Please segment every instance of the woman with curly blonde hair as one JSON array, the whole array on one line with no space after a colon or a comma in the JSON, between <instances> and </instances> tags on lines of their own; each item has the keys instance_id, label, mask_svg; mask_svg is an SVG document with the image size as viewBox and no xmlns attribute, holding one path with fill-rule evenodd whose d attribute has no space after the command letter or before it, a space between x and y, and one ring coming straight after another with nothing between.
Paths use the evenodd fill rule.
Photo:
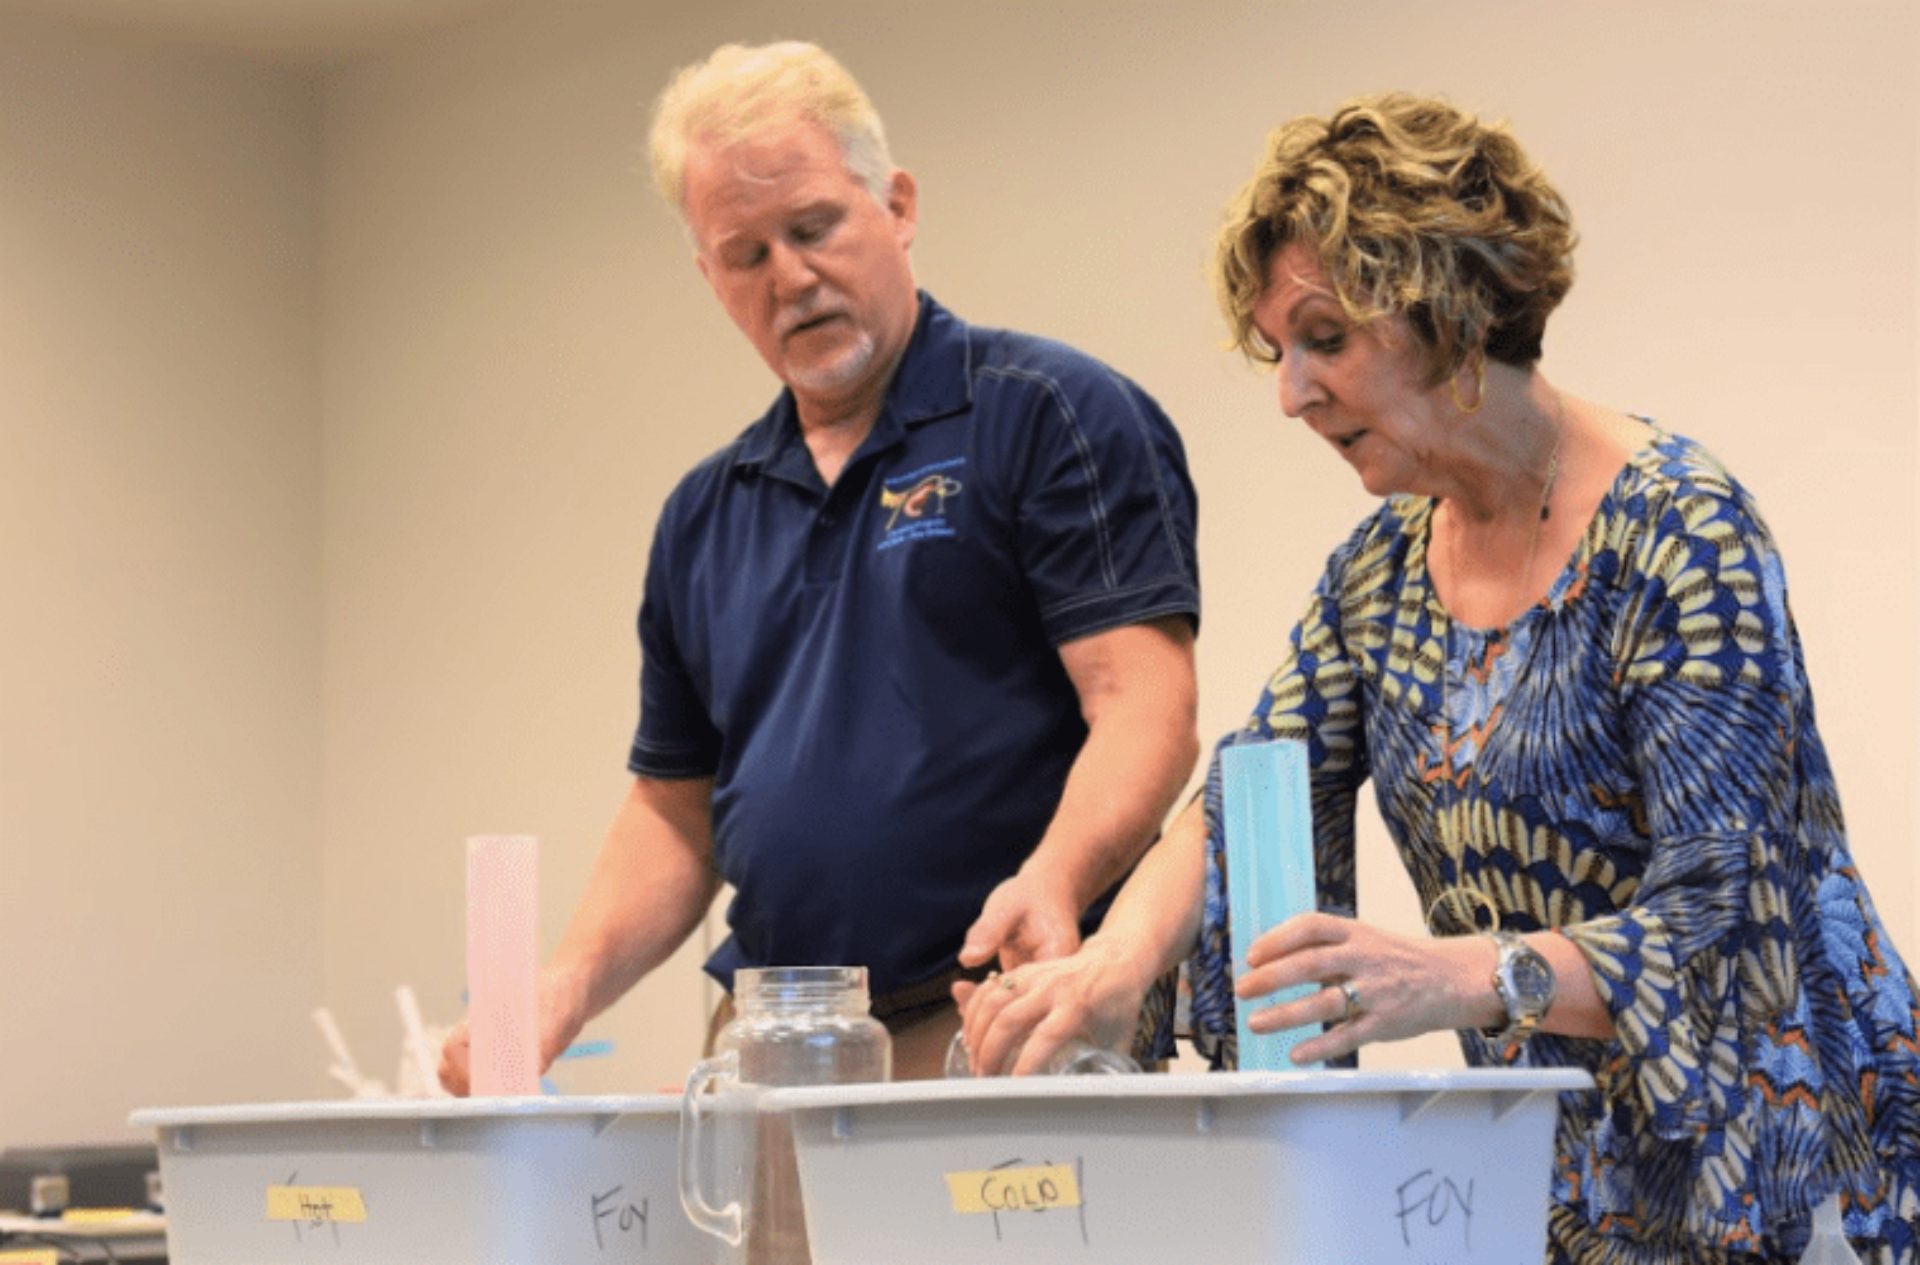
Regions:
<instances>
[{"instance_id":1,"label":"woman with curly blonde hair","mask_svg":"<svg viewBox=\"0 0 1920 1265\"><path fill-rule=\"evenodd\" d=\"M1227 915L1218 772L1138 870L1101 930L1072 959L1024 966L969 1000L965 1037L978 1067L1030 1070L1075 1033L1117 1044L1130 1034L1146 980L1191 951L1196 1041L1218 1066L1233 1066L1236 1002L1256 1032L1324 1025L1292 1051L1300 1064L1350 1056L1363 1044L1452 1028L1472 1065L1585 1068L1598 1087L1562 1098L1546 1258L1557 1265L1752 1265L1798 1261L1819 1226L1877 1265L1920 1265L1920 1013L1914 987L1851 859L1775 545L1750 494L1693 440L1559 389L1539 371L1546 320L1571 287L1574 234L1566 204L1510 134L1442 101L1389 94L1279 127L1219 233L1215 280L1234 346L1276 370L1280 408L1334 448L1382 503L1333 554L1247 724L1221 743L1298 738L1309 750L1319 908L1233 947ZM1427 935L1406 936L1355 919L1354 804L1366 780L1427 914Z\"/></svg>"}]
</instances>

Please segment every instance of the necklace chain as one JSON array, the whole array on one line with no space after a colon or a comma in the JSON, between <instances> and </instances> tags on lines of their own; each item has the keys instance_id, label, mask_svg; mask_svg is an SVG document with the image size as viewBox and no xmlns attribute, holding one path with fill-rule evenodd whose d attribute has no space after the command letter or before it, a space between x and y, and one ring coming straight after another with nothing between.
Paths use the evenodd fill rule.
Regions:
<instances>
[{"instance_id":1,"label":"necklace chain","mask_svg":"<svg viewBox=\"0 0 1920 1265\"><path fill-rule=\"evenodd\" d=\"M1453 864L1453 880L1429 906L1425 920L1432 935L1446 935L1498 929L1500 915L1491 898L1478 888L1465 883L1464 864L1465 841L1458 831L1447 828L1453 815L1439 807L1440 793L1436 788L1436 814L1442 843ZM1565 437L1567 413L1563 395L1556 391L1556 434L1541 481L1540 508L1532 523L1524 568L1520 575L1520 589L1525 592L1535 566L1542 529L1551 512L1551 501L1559 473L1559 459ZM1441 749L1442 781L1451 785L1454 775L1455 728L1450 705L1450 655L1452 620L1448 615L1440 659L1442 740ZM1461 555L1456 520L1455 542L1450 550L1456 574Z\"/></svg>"}]
</instances>

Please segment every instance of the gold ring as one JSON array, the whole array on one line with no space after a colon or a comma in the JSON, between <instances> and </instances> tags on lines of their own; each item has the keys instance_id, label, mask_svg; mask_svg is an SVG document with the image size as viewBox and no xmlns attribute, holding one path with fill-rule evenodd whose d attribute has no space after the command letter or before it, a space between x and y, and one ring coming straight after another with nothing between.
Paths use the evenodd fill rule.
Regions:
<instances>
[{"instance_id":1,"label":"gold ring","mask_svg":"<svg viewBox=\"0 0 1920 1265\"><path fill-rule=\"evenodd\" d=\"M1338 985L1345 998L1345 1005L1342 1017L1342 1022L1353 1022L1361 1013L1361 995L1355 984L1350 981L1345 981Z\"/></svg>"}]
</instances>

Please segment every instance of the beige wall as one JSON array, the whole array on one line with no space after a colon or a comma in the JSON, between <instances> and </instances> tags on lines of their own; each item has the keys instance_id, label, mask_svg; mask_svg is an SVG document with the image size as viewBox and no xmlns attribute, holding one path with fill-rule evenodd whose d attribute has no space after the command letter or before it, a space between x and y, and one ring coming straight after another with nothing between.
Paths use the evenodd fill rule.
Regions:
<instances>
[{"instance_id":1,"label":"beige wall","mask_svg":"<svg viewBox=\"0 0 1920 1265\"><path fill-rule=\"evenodd\" d=\"M205 58L118 52L0 21L0 652L0 1145L116 1136L133 1105L320 1093L307 1010L322 996L318 700L320 677L318 317L316 298L318 93L308 79Z\"/></svg>"},{"instance_id":2,"label":"beige wall","mask_svg":"<svg viewBox=\"0 0 1920 1265\"><path fill-rule=\"evenodd\" d=\"M1340 463L1276 415L1270 381L1228 358L1201 276L1207 232L1272 121L1377 87L1438 90L1512 121L1568 192L1585 235L1579 283L1549 337L1547 371L1571 390L1656 415L1709 443L1757 490L1780 537L1859 856L1901 942L1920 955L1913 716L1920 690L1903 635L1920 614L1914 570L1920 268L1915 14L1909 6L1643 1L1604 4L984 3L952 6L794 1L687 14L680 5L544 4L342 70L323 85L162 53L117 55L0 30L0 549L5 549L8 650L0 664L0 988L9 1039L0 1060L0 1143L109 1132L132 1103L328 1093L306 1009L327 999L374 1071L391 1074L394 983L414 982L432 1018L460 1006L463 835L505 829L543 836L546 937L556 937L620 791L634 699L632 617L654 513L677 476L762 407L773 384L705 291L644 179L644 106L669 70L724 38L817 37L867 82L922 189L921 279L962 314L1077 341L1142 380L1182 423L1203 497L1203 729L1237 723L1325 555L1368 503ZM566 1089L645 1089L677 1079L696 1043L702 990L690 951L593 1029L619 1052L560 1070ZM1411 900L1375 832L1362 874L1370 911L1411 927ZM1386 1065L1453 1058L1445 1038L1380 1052Z\"/></svg>"},{"instance_id":3,"label":"beige wall","mask_svg":"<svg viewBox=\"0 0 1920 1265\"><path fill-rule=\"evenodd\" d=\"M545 921L556 937L618 792L633 703L632 611L654 511L677 475L756 414L774 385L689 266L685 242L644 184L644 108L668 71L725 39L807 35L838 51L867 83L922 190L922 281L968 317L1054 333L1109 358L1156 392L1185 430L1203 500L1203 727L1211 734L1238 721L1324 557L1368 503L1343 466L1276 415L1269 382L1217 350L1221 330L1201 279L1204 244L1224 196L1246 174L1265 129L1286 114L1387 85L1438 91L1512 120L1569 194L1585 234L1579 285L1549 338L1548 372L1572 390L1657 416L1712 445L1759 493L1784 544L1826 727L1864 863L1903 941L1920 949L1911 905L1915 669L1886 639L1919 616L1911 555L1916 426L1913 15L1906 6L1800 12L1783 5L827 4L731 5L702 15L577 5L509 18L336 78L328 99L328 962L339 1005L341 981L414 975L445 1005L459 982L459 837L475 829L531 829L547 840ZM614 1062L562 1069L568 1088L643 1087L675 1077L692 1051L699 1000L685 959L595 1029L620 1044ZM1375 833L1362 880L1376 913L1412 925L1405 883ZM1444 1038L1383 1055L1387 1062L1455 1058Z\"/></svg>"}]
</instances>

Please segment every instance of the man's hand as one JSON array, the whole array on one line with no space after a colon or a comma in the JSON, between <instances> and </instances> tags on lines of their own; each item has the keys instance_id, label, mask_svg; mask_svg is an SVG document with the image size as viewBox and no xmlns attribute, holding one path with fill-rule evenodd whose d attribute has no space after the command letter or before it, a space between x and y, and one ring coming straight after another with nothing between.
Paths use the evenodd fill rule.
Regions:
<instances>
[{"instance_id":1,"label":"man's hand","mask_svg":"<svg viewBox=\"0 0 1920 1265\"><path fill-rule=\"evenodd\" d=\"M1025 870L997 886L986 901L981 915L968 930L959 957L961 966L976 967L998 958L1003 971L1029 962L1044 961L1072 954L1080 945L1078 901L1064 885L1052 885Z\"/></svg>"},{"instance_id":2,"label":"man's hand","mask_svg":"<svg viewBox=\"0 0 1920 1265\"><path fill-rule=\"evenodd\" d=\"M545 1071L591 1020L664 960L689 936L709 907L720 883L711 866L711 778L657 779L637 775L618 810L592 870L582 898L550 962L541 972L538 997L541 1071ZM451 1093L470 1093L470 1029L464 1020L444 1043L438 1078Z\"/></svg>"},{"instance_id":3,"label":"man's hand","mask_svg":"<svg viewBox=\"0 0 1920 1265\"><path fill-rule=\"evenodd\" d=\"M539 1065L542 1075L579 1034L587 1019L585 990L572 975L549 968L541 972L538 999L539 1019ZM442 1049L438 1073L442 1086L455 1096L467 1096L471 1091L471 1034L468 1020L464 1019L449 1034Z\"/></svg>"}]
</instances>

